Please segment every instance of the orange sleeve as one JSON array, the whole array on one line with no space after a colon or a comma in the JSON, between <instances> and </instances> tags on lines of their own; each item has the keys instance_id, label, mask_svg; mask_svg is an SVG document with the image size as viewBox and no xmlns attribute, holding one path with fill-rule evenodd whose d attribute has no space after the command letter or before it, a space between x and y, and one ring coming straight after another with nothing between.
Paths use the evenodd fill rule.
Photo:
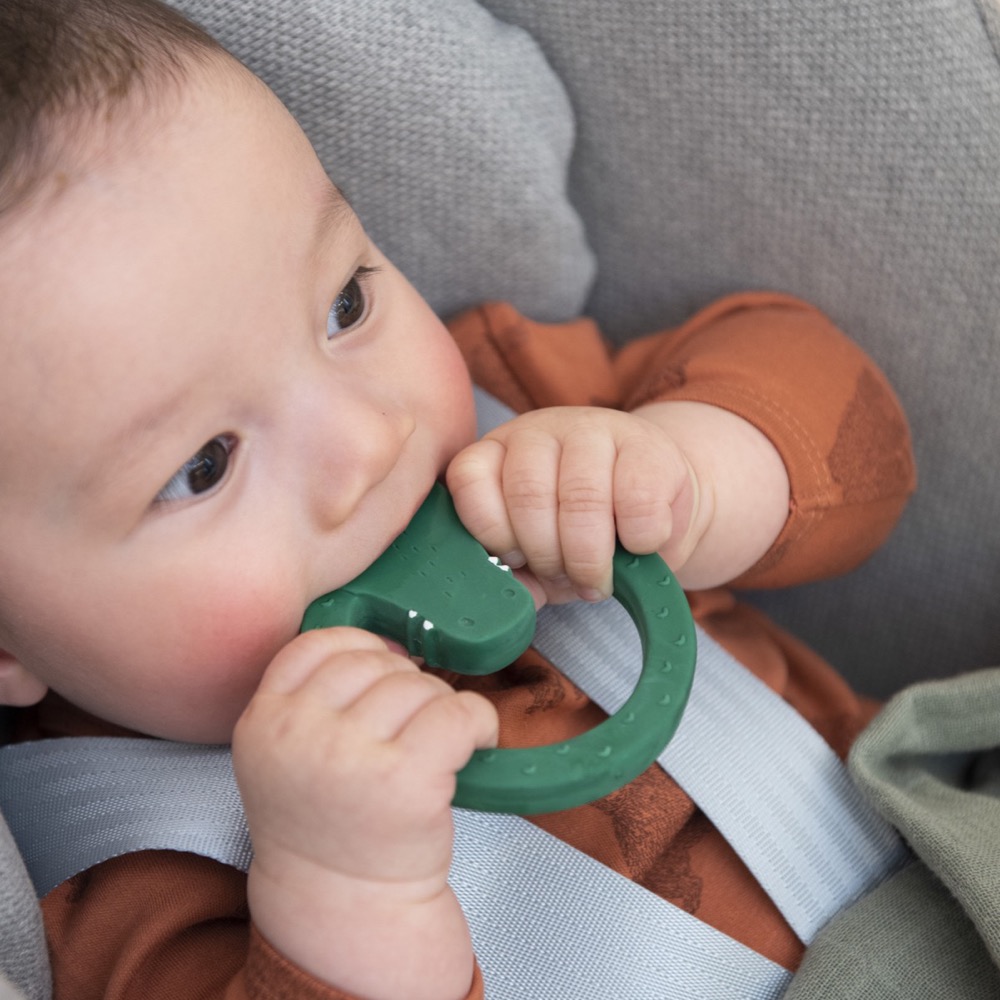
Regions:
<instances>
[{"instance_id":1,"label":"orange sleeve","mask_svg":"<svg viewBox=\"0 0 1000 1000\"><path fill-rule=\"evenodd\" d=\"M449 321L448 326L464 356L474 382L520 413L544 407L563 405L594 405L621 408L619 382L612 364L610 351L593 322L586 318L559 324L544 324L529 320L508 304L493 302L468 310Z\"/></svg>"},{"instance_id":2,"label":"orange sleeve","mask_svg":"<svg viewBox=\"0 0 1000 1000\"><path fill-rule=\"evenodd\" d=\"M242 872L200 856L174 851L147 851L111 859L61 884L43 899L42 906L53 969L53 1000L80 1000L94 996L107 1000L170 1000L195 995L208 1000L352 1000L346 994L313 978L278 953L252 926L246 902L246 877ZM478 969L466 1000L483 1000L482 980Z\"/></svg>"},{"instance_id":3,"label":"orange sleeve","mask_svg":"<svg viewBox=\"0 0 1000 1000\"><path fill-rule=\"evenodd\" d=\"M476 382L519 411L550 405L604 405L630 410L652 401L685 400L708 403L738 414L762 431L777 448L788 470L792 490L788 521L769 552L734 584L750 587L788 586L848 571L873 553L890 533L916 483L908 424L895 394L874 362L818 310L784 294L756 292L730 296L704 309L681 326L636 340L614 353L589 319L554 325L530 322L509 305L489 304L459 316L451 326Z\"/></svg>"}]
</instances>

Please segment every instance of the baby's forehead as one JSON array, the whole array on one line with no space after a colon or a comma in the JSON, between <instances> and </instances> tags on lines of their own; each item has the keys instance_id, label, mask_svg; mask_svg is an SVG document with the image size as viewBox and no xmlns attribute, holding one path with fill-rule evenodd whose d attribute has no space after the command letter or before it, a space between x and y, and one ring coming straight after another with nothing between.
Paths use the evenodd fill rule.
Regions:
<instances>
[{"instance_id":1,"label":"baby's forehead","mask_svg":"<svg viewBox=\"0 0 1000 1000\"><path fill-rule=\"evenodd\" d=\"M226 264L252 240L263 245L257 283L269 280L268 256L279 243L312 241L315 230L358 227L353 212L325 174L300 127L263 83L225 54L191 70L168 86L165 95L149 95L110 119L96 132L67 121L64 141L57 143L42 184L14 211L0 214L0 310L6 329L0 332L0 359L7 351L19 357L48 356L53 335L72 349L74 330L43 330L37 343L30 333L56 296L74 298L92 308L105 306L102 296L126 301L150 292L153 309L165 283L201 282L206 270L188 266L200 254L223 281L234 270ZM212 305L208 287L202 302ZM61 316L63 324L73 324L72 316ZM109 265L99 270L102 254Z\"/></svg>"},{"instance_id":2,"label":"baby's forehead","mask_svg":"<svg viewBox=\"0 0 1000 1000\"><path fill-rule=\"evenodd\" d=\"M43 140L33 144L32 156L24 156L5 174L0 170L0 243L26 235L29 240L37 240L36 223L53 209L57 215L67 194L80 185L111 187L130 170L167 181L176 164L170 157L158 159L147 154L151 146L163 147L162 136L179 132L183 141L173 144L197 159L204 133L224 126L228 118L261 119L277 105L287 122L269 122L276 143L282 143L281 125L301 131L265 84L225 51L204 53L178 73L150 72L140 86L133 86L127 94L71 106L48 117L42 130ZM114 209L125 206L124 200L117 205L107 205L103 221L113 221ZM153 201L159 194L155 185L146 187L145 196ZM187 180L196 187L200 177L196 171ZM12 191L20 195L11 203L4 195Z\"/></svg>"}]
</instances>

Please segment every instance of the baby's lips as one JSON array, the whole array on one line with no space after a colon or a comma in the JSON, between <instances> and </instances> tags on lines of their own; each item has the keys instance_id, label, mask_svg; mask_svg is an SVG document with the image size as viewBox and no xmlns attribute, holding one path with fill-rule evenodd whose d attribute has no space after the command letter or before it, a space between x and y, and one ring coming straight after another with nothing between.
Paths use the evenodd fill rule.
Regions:
<instances>
[{"instance_id":1,"label":"baby's lips","mask_svg":"<svg viewBox=\"0 0 1000 1000\"><path fill-rule=\"evenodd\" d=\"M412 656L404 646L398 642L384 635L380 635L380 637L391 652L401 655L409 659L418 665L422 665L424 662L423 658L418 656Z\"/></svg>"},{"instance_id":2,"label":"baby's lips","mask_svg":"<svg viewBox=\"0 0 1000 1000\"><path fill-rule=\"evenodd\" d=\"M409 652L402 644L386 636L382 635L380 637L389 649L393 652L405 656L409 658Z\"/></svg>"}]
</instances>

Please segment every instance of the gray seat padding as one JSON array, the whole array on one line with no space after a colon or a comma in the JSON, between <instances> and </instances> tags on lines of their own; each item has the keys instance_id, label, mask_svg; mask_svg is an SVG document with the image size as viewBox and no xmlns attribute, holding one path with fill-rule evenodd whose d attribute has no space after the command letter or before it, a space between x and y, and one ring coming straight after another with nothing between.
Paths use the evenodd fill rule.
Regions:
<instances>
[{"instance_id":1,"label":"gray seat padding","mask_svg":"<svg viewBox=\"0 0 1000 1000\"><path fill-rule=\"evenodd\" d=\"M863 691L884 695L912 680L1000 662L1000 477L994 443L1000 434L1000 254L1000 8L994 0L941 0L906 3L889 0L766 0L673 0L666 4L642 0L484 0L493 12L530 29L569 93L578 128L568 195L582 217L599 265L588 310L618 339L682 318L717 295L739 288L770 287L800 295L820 306L873 355L892 378L911 418L921 478L919 490L894 538L863 570L842 580L764 597L767 609L822 651Z\"/></svg>"}]
</instances>

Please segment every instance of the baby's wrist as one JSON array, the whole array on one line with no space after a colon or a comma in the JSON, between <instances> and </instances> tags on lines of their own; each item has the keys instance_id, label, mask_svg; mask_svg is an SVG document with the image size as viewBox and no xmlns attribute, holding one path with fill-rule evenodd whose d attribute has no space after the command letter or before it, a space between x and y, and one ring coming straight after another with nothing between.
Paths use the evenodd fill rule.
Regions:
<instances>
[{"instance_id":1,"label":"baby's wrist","mask_svg":"<svg viewBox=\"0 0 1000 1000\"><path fill-rule=\"evenodd\" d=\"M466 995L473 975L474 961L467 923L445 877L407 881L358 878L295 859L290 865L278 859L254 861L249 872L248 899L254 926L273 947L308 974L354 996L395 998L404 995L415 1000L459 1000Z\"/></svg>"},{"instance_id":2,"label":"baby's wrist","mask_svg":"<svg viewBox=\"0 0 1000 1000\"><path fill-rule=\"evenodd\" d=\"M381 877L377 874L357 874L292 851L261 851L255 846L255 856L249 872L249 883L259 891L264 898L286 894L304 903L314 896L320 906L333 908L341 899L345 908L350 909L359 906L413 906L433 901L447 885L447 871L411 879L394 876Z\"/></svg>"}]
</instances>

